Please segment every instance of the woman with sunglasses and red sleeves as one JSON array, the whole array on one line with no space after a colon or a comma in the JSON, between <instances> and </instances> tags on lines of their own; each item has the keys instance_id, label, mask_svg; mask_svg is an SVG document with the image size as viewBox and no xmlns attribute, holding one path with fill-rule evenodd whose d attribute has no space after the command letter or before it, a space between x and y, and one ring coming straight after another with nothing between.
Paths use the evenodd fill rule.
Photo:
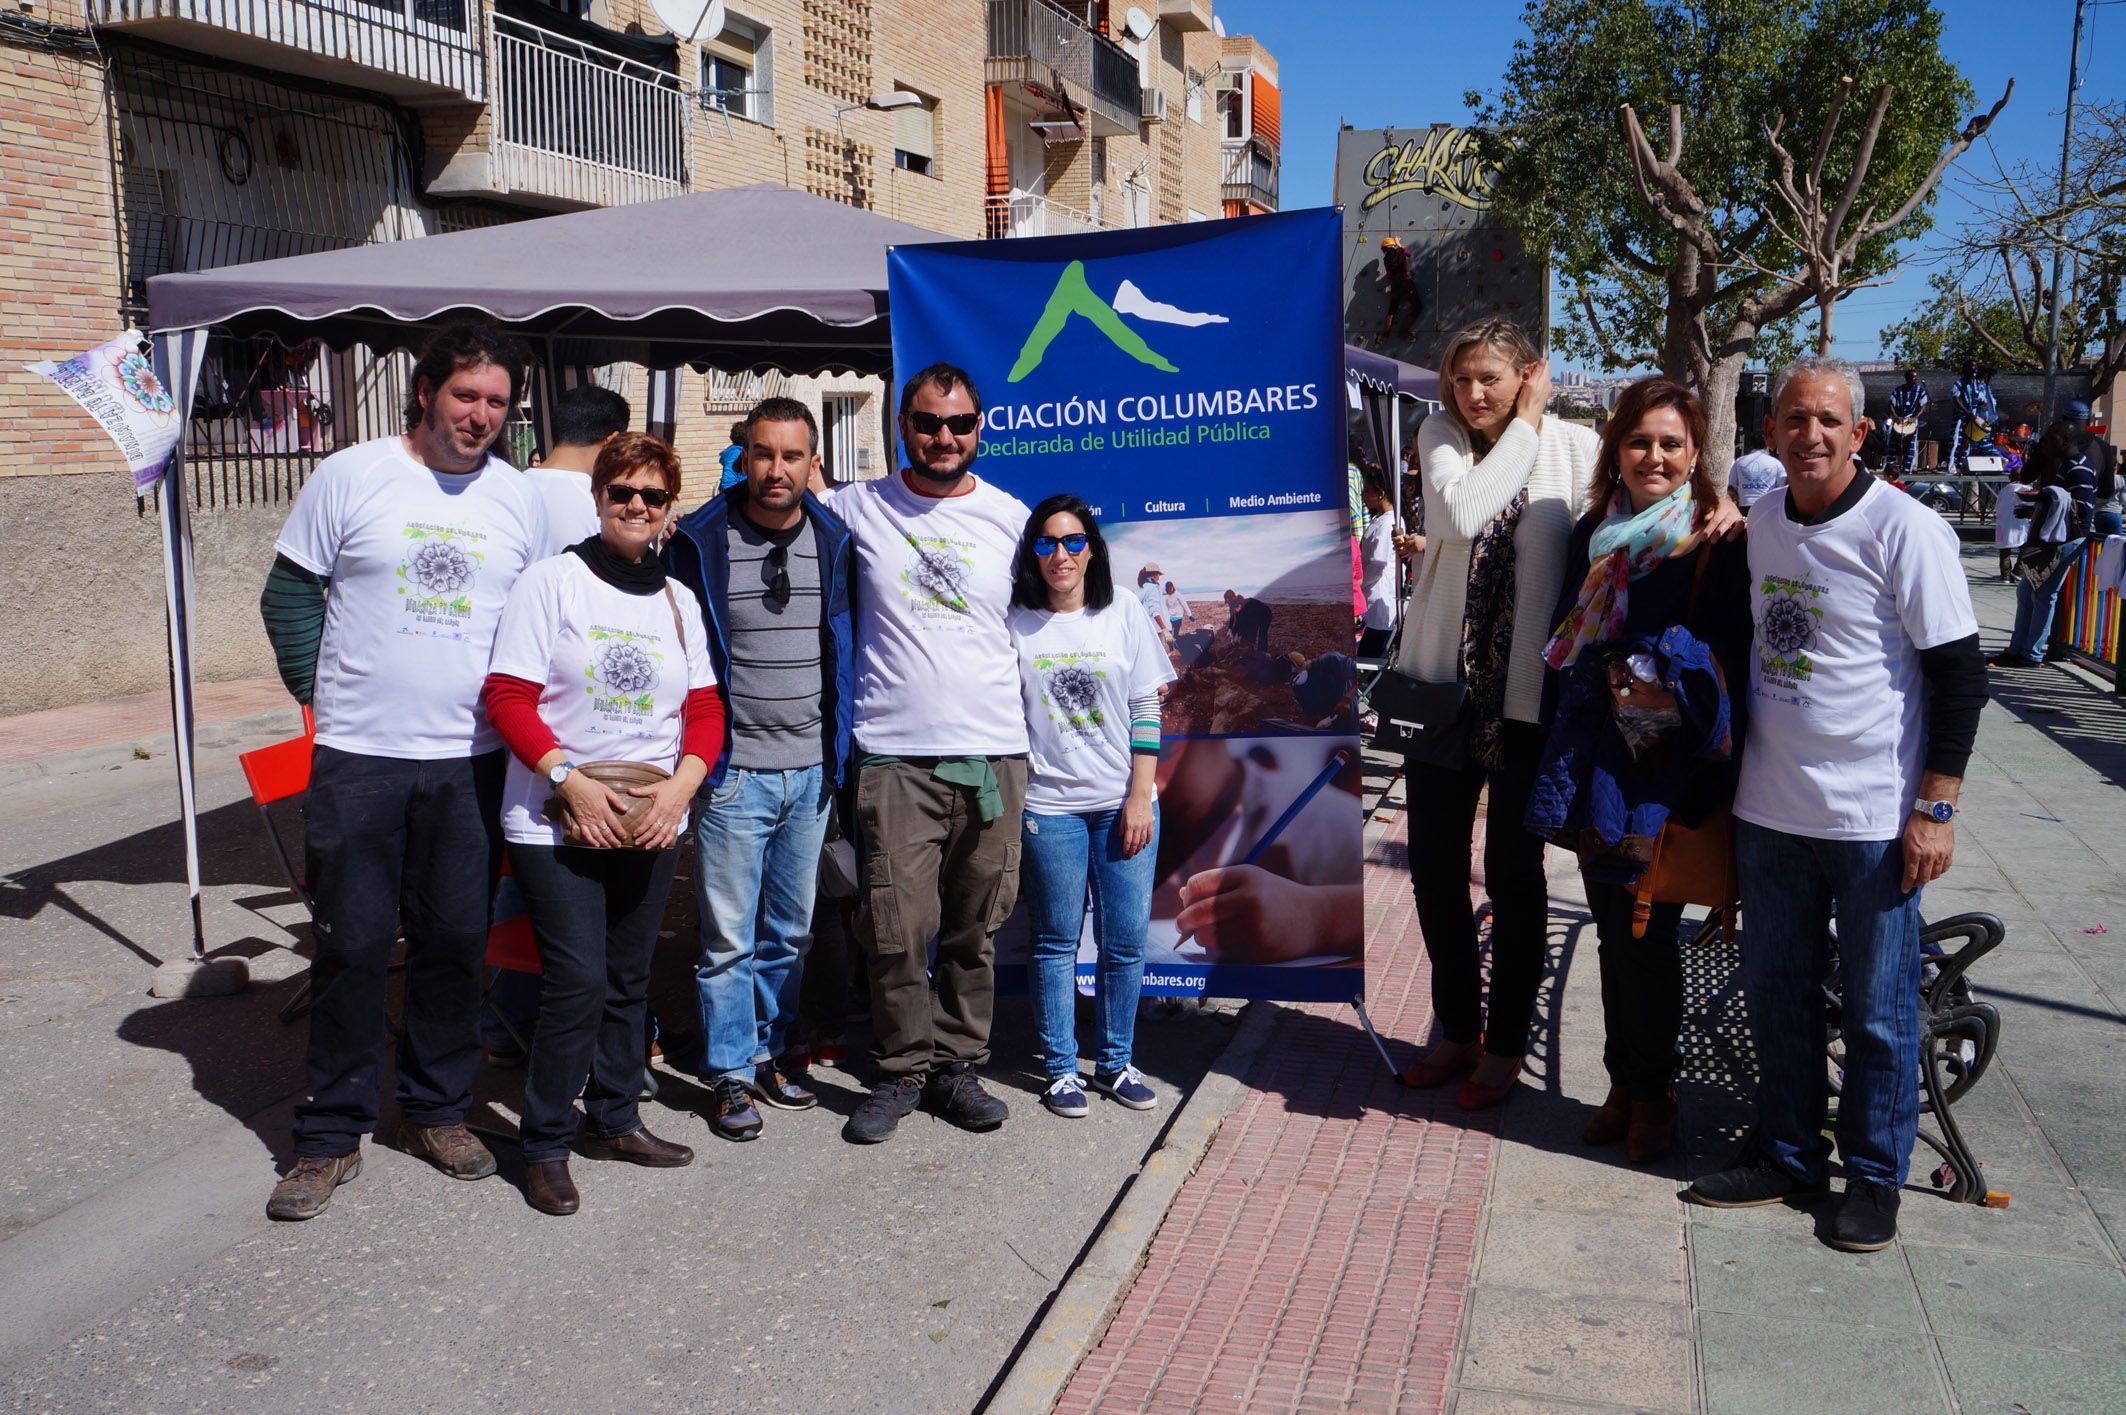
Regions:
<instances>
[{"instance_id":1,"label":"woman with sunglasses and red sleeves","mask_svg":"<svg viewBox=\"0 0 2126 1415\"><path fill-rule=\"evenodd\" d=\"M722 749L722 710L698 600L673 591L654 550L680 486L680 459L656 437L622 432L601 449L591 478L600 531L520 575L502 610L484 690L486 714L510 750L501 824L542 963L543 989L527 1065L522 1136L528 1202L548 1215L574 1214L581 1201L568 1169L569 1153L654 1167L688 1165L694 1152L650 1134L639 1115L651 956L676 867L689 803Z\"/></svg>"},{"instance_id":2,"label":"woman with sunglasses and red sleeves","mask_svg":"<svg viewBox=\"0 0 2126 1415\"><path fill-rule=\"evenodd\" d=\"M1090 886L1097 953L1093 1087L1132 1109L1151 1109L1157 1097L1132 1064L1134 1026L1143 973L1157 854L1158 820L1154 784L1161 734L1160 694L1176 673L1152 623L1134 602L1116 602L1108 550L1089 506L1067 493L1042 500L1030 516L1015 559L1010 629L1018 654L1030 748L1022 843L1022 873L1032 941L1031 984L1047 1084L1042 1103L1059 1117L1083 1118L1089 1105L1081 1075L1075 1025L1076 964Z\"/></svg>"}]
</instances>

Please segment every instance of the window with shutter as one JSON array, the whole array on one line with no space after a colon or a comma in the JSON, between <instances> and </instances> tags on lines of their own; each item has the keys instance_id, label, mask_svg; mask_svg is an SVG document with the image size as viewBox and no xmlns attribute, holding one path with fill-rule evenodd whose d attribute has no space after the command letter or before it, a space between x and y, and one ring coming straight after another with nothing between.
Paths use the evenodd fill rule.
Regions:
<instances>
[{"instance_id":1,"label":"window with shutter","mask_svg":"<svg viewBox=\"0 0 2126 1415\"><path fill-rule=\"evenodd\" d=\"M923 96L921 104L893 110L895 163L899 168L927 175L937 175L937 101ZM903 87L899 92L914 92Z\"/></svg>"}]
</instances>

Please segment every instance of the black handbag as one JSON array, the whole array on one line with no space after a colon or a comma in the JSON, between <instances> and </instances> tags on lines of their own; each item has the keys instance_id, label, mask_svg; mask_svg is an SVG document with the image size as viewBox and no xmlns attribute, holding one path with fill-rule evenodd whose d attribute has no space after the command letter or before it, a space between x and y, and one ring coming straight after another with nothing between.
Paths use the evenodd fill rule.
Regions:
<instances>
[{"instance_id":1,"label":"black handbag","mask_svg":"<svg viewBox=\"0 0 2126 1415\"><path fill-rule=\"evenodd\" d=\"M1378 750L1400 752L1425 763L1450 770L1466 766L1474 707L1466 683L1459 680L1435 683L1421 680L1388 666L1373 681L1368 702L1378 721L1372 745Z\"/></svg>"}]
</instances>

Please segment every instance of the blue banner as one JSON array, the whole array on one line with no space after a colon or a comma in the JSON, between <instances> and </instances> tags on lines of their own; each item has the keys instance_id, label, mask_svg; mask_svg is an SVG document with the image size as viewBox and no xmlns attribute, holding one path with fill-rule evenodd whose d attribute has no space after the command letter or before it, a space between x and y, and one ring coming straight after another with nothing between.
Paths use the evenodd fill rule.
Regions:
<instances>
[{"instance_id":1,"label":"blue banner","mask_svg":"<svg viewBox=\"0 0 2126 1415\"><path fill-rule=\"evenodd\" d=\"M1339 217L1325 209L1080 236L915 246L890 253L889 287L896 380L939 360L965 368L983 399L984 418L976 472L1029 503L1068 490L1092 505L1107 543L1119 602L1134 595L1155 622L1179 676L1165 699L1158 870L1145 980L1146 994L1342 1000L1363 995L1362 819L1355 700L1353 545L1347 510ZM1079 958L1079 986L1090 992L1096 955L1091 913ZM1022 925L999 937L999 965L1024 961Z\"/></svg>"}]
</instances>

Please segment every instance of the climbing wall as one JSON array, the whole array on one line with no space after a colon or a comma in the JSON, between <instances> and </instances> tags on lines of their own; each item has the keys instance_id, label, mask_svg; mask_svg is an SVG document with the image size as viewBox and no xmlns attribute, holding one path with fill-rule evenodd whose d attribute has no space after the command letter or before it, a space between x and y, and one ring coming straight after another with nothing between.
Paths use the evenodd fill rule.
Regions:
<instances>
[{"instance_id":1,"label":"climbing wall","mask_svg":"<svg viewBox=\"0 0 2126 1415\"><path fill-rule=\"evenodd\" d=\"M1335 192L1343 211L1345 327L1347 341L1432 368L1446 338L1458 327L1482 315L1499 314L1522 322L1540 337L1547 322L1547 269L1490 212L1496 170L1484 168L1475 158L1473 132L1444 124L1423 128L1343 129L1338 138ZM1403 314L1385 345L1377 341L1389 305L1380 281L1380 239L1394 234L1409 250L1424 309L1408 337L1402 335Z\"/></svg>"}]
</instances>

